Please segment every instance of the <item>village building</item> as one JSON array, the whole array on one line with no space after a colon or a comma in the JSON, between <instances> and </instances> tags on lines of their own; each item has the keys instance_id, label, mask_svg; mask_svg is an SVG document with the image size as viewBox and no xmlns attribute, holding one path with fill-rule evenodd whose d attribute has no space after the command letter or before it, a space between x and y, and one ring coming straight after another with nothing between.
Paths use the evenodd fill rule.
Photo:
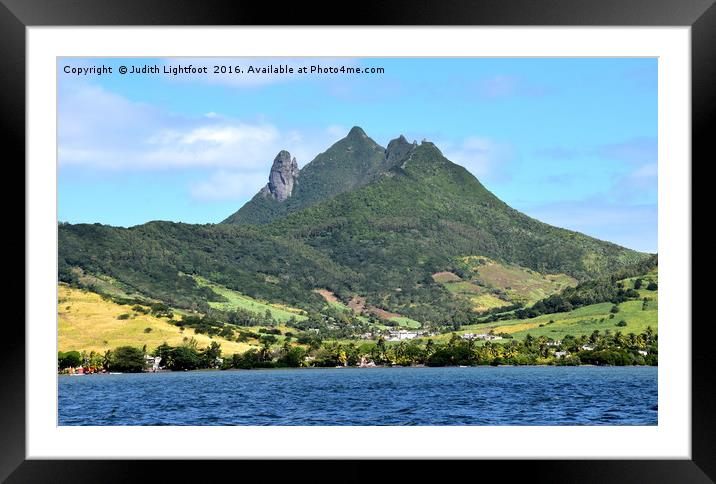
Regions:
<instances>
[{"instance_id":1,"label":"village building","mask_svg":"<svg viewBox=\"0 0 716 484\"><path fill-rule=\"evenodd\" d=\"M145 368L150 372L157 372L160 368L160 363L162 358L157 356L155 357L149 355L145 355L144 358L145 364Z\"/></svg>"},{"instance_id":2,"label":"village building","mask_svg":"<svg viewBox=\"0 0 716 484\"><path fill-rule=\"evenodd\" d=\"M417 331L400 330L396 331L389 331L389 336L386 341L399 341L412 339L417 338L419 334Z\"/></svg>"},{"instance_id":3,"label":"village building","mask_svg":"<svg viewBox=\"0 0 716 484\"><path fill-rule=\"evenodd\" d=\"M466 333L461 336L463 338L461 339L474 340L476 339L489 341L494 340L499 340L503 339L502 336L495 335L482 333L478 334L472 333Z\"/></svg>"}]
</instances>

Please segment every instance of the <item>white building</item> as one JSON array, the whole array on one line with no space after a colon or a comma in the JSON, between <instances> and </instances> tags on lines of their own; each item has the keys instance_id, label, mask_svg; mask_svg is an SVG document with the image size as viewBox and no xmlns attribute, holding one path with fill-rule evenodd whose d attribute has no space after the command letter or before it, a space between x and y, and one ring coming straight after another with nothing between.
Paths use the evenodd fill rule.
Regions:
<instances>
[{"instance_id":1,"label":"white building","mask_svg":"<svg viewBox=\"0 0 716 484\"><path fill-rule=\"evenodd\" d=\"M161 357L154 357L149 355L145 355L144 357L145 363L145 367L146 367L148 371L155 372L160 369L160 363L162 359Z\"/></svg>"},{"instance_id":2,"label":"white building","mask_svg":"<svg viewBox=\"0 0 716 484\"><path fill-rule=\"evenodd\" d=\"M418 336L418 332L414 331L401 330L397 331L389 331L390 336L386 339L389 341L397 341L413 339Z\"/></svg>"},{"instance_id":3,"label":"white building","mask_svg":"<svg viewBox=\"0 0 716 484\"><path fill-rule=\"evenodd\" d=\"M480 334L470 333L466 333L461 336L463 338L461 339L473 340L477 339L484 340L499 340L504 339L500 336L489 334Z\"/></svg>"}]
</instances>

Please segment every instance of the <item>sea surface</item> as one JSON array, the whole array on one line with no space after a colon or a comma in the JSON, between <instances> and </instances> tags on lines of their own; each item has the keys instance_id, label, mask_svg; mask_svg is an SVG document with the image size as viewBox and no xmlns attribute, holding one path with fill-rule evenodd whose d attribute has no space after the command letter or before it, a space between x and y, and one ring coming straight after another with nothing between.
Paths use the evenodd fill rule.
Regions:
<instances>
[{"instance_id":1,"label":"sea surface","mask_svg":"<svg viewBox=\"0 0 716 484\"><path fill-rule=\"evenodd\" d=\"M104 375L58 376L59 425L417 425L658 425L657 367L506 367L432 368L368 368L207 371Z\"/></svg>"}]
</instances>

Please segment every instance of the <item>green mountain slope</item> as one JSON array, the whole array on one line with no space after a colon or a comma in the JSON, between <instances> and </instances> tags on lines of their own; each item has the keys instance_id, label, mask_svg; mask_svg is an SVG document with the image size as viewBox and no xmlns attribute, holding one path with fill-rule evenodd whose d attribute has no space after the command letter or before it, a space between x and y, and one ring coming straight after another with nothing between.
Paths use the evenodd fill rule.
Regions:
<instances>
[{"instance_id":1,"label":"green mountain slope","mask_svg":"<svg viewBox=\"0 0 716 484\"><path fill-rule=\"evenodd\" d=\"M621 267L643 260L647 255L577 233L544 224L511 208L492 194L468 171L446 159L432 143L425 142L405 153L405 158L374 182L359 189L344 193L267 225L263 230L276 236L286 236L302 241L336 262L364 275L365 282L362 288L372 303L417 317L430 318L439 316L417 310L422 305L426 311L436 300L449 299L449 295L429 275L460 266L459 257L478 255L528 268L546 274L563 273L581 280L609 273ZM341 296L340 289L328 287Z\"/></svg>"},{"instance_id":2,"label":"green mountain slope","mask_svg":"<svg viewBox=\"0 0 716 484\"><path fill-rule=\"evenodd\" d=\"M203 302L222 302L223 298L208 287L198 284L191 275L197 275L252 297L303 307L312 307L322 304L322 298L306 288L321 280L334 286L351 273L349 269L337 266L326 257L300 242L266 235L254 229L222 224L216 225L193 225L165 222L151 222L146 224L129 228L121 228L92 224L61 224L58 231L59 241L59 278L66 282L79 282L73 267L80 267L85 273L107 275L136 291L178 307L197 307Z\"/></svg>"},{"instance_id":3,"label":"green mountain slope","mask_svg":"<svg viewBox=\"0 0 716 484\"><path fill-rule=\"evenodd\" d=\"M286 200L281 202L270 197L265 190L259 192L239 210L227 218L223 223L242 224L264 224L273 220L317 203L338 194L351 190L369 183L388 166L384 149L367 136L361 128L353 127L345 138L337 142L301 169L296 180L292 195Z\"/></svg>"},{"instance_id":4,"label":"green mountain slope","mask_svg":"<svg viewBox=\"0 0 716 484\"><path fill-rule=\"evenodd\" d=\"M392 141L384 150L356 127L347 136L301 170L289 197L280 202L263 191L221 225L194 225L154 222L127 229L93 225L60 225L59 230L59 267L61 280L71 280L76 266L89 274L106 275L140 292L182 307L221 301L221 295L196 283L194 275L257 299L318 311L326 303L315 289L329 290L346 304L359 295L369 308L388 311L426 323L467 322L476 316L476 303L460 291L433 278L439 272L469 273L465 260L478 255L513 268L513 277L528 277L519 267L538 272L534 280L553 275L561 280L588 280L637 263L650 256L574 232L547 225L516 211L494 196L470 172L446 159L433 143L410 144L402 137ZM515 302L519 287L504 286ZM556 291L559 285L544 283L539 290ZM280 161L284 167L291 161L286 152ZM546 295L524 294L526 301ZM477 269L471 278L488 277Z\"/></svg>"}]
</instances>

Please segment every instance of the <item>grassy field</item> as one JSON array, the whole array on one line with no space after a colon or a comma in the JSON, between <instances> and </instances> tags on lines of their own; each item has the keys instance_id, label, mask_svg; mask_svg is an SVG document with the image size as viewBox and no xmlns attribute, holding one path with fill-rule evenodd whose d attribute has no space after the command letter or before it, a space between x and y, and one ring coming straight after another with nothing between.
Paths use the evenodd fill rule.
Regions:
<instances>
[{"instance_id":1,"label":"grassy field","mask_svg":"<svg viewBox=\"0 0 716 484\"><path fill-rule=\"evenodd\" d=\"M389 318L390 321L396 322L399 326L414 329L421 328L421 323L410 318L402 316L393 317Z\"/></svg>"},{"instance_id":2,"label":"grassy field","mask_svg":"<svg viewBox=\"0 0 716 484\"><path fill-rule=\"evenodd\" d=\"M93 287L95 292L99 292L103 294L119 297L135 298L144 300L148 299L115 279L105 275L94 275L86 273L80 267L73 267L72 271L82 286L87 287Z\"/></svg>"},{"instance_id":3,"label":"grassy field","mask_svg":"<svg viewBox=\"0 0 716 484\"><path fill-rule=\"evenodd\" d=\"M439 272L432 275L434 281L440 284L456 297L470 300L475 311L479 312L510 305L514 303L529 305L552 294L559 292L567 287L576 285L577 281L573 278L564 274L543 274L529 269L514 265L503 264L483 256L469 256L461 259L464 271L463 278L452 272Z\"/></svg>"},{"instance_id":4,"label":"grassy field","mask_svg":"<svg viewBox=\"0 0 716 484\"><path fill-rule=\"evenodd\" d=\"M224 355L243 352L250 348L248 344L229 341L219 337L210 338L206 335L196 334L193 329L188 328L183 331L179 328L168 322L166 318L160 318L135 312L130 307L102 299L98 294L84 290L71 288L62 284L58 288L58 351L81 350L102 352L120 346L127 345L140 348L146 345L149 352L164 342L173 345L180 345L187 338L193 337L201 348L207 346L213 341L220 342ZM129 319L117 319L121 314L129 314ZM145 332L145 328L151 328L151 332Z\"/></svg>"},{"instance_id":5,"label":"grassy field","mask_svg":"<svg viewBox=\"0 0 716 484\"><path fill-rule=\"evenodd\" d=\"M292 316L297 320L307 319L303 311L283 305L273 304L248 297L238 292L221 285L213 283L199 276L194 276L194 278L199 285L208 287L228 300L225 302L208 302L212 308L223 310L229 310L242 309L258 313L264 314L267 310L271 312L273 318L280 322L287 322Z\"/></svg>"},{"instance_id":6,"label":"grassy field","mask_svg":"<svg viewBox=\"0 0 716 484\"><path fill-rule=\"evenodd\" d=\"M463 326L457 334L470 333L486 333L490 331L497 333L508 333L514 338L520 340L530 333L533 337L544 336L554 339L561 339L568 334L575 336L584 335L589 335L595 330L599 330L602 334L607 330L613 332L619 331L625 334L633 333L639 334L649 327L658 333L658 292L643 289L639 291L640 299L627 301L618 305L619 311L610 318L613 304L607 302L582 307L568 312L542 315L536 318L520 320L516 319L473 325ZM432 337L437 342L442 342L450 338L450 334ZM626 287L632 287L634 279L624 281ZM622 320L626 322L626 326L621 327L616 325ZM643 297L648 299L644 309ZM651 280L656 281L656 276L652 275ZM643 277L644 282L648 279Z\"/></svg>"}]
</instances>

